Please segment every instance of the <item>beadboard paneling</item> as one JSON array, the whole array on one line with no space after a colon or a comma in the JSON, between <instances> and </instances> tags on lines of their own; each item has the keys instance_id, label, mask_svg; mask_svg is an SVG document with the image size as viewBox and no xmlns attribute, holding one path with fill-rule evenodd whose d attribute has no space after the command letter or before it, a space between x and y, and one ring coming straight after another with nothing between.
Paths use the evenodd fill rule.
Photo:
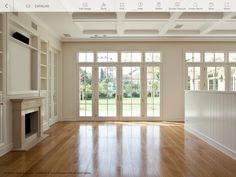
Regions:
<instances>
[{"instance_id":1,"label":"beadboard paneling","mask_svg":"<svg viewBox=\"0 0 236 177\"><path fill-rule=\"evenodd\" d=\"M186 129L209 143L214 146L218 149L227 154L236 160L236 92L220 92L198 91L185 91L185 125Z\"/></svg>"}]
</instances>

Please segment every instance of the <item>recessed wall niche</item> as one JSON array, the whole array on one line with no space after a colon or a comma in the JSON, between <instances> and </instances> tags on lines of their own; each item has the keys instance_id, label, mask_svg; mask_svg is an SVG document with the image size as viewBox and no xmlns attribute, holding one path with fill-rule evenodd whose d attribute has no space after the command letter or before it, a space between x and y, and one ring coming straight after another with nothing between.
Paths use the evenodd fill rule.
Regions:
<instances>
[{"instance_id":1,"label":"recessed wall niche","mask_svg":"<svg viewBox=\"0 0 236 177\"><path fill-rule=\"evenodd\" d=\"M8 83L7 81L8 94L15 94L38 90L38 56L39 38L37 34L29 30L23 26L19 24L13 19L10 18L9 21L8 38L9 38L8 42L9 54L8 52L7 73L7 77ZM29 43L22 42L21 40L14 37L13 36L16 32L24 36L29 39Z\"/></svg>"}]
</instances>

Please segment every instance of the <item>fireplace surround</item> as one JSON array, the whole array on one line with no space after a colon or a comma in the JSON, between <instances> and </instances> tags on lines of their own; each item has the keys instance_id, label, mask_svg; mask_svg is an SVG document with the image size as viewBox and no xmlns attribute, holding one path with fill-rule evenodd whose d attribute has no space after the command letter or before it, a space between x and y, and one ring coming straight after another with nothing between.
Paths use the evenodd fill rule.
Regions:
<instances>
[{"instance_id":1,"label":"fireplace surround","mask_svg":"<svg viewBox=\"0 0 236 177\"><path fill-rule=\"evenodd\" d=\"M43 133L42 126L42 101L43 97L26 97L28 98L23 98L11 99L13 108L13 150L27 150L34 146L45 138L47 137L47 135Z\"/></svg>"}]
</instances>

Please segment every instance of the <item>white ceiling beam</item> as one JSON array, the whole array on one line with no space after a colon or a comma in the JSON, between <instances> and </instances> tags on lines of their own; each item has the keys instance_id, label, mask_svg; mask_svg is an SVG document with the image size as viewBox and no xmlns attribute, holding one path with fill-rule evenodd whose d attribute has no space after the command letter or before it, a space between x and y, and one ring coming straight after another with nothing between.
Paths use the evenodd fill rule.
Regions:
<instances>
[{"instance_id":1,"label":"white ceiling beam","mask_svg":"<svg viewBox=\"0 0 236 177\"><path fill-rule=\"evenodd\" d=\"M208 23L203 26L200 30L200 34L203 35L208 33L214 29L215 27L221 23L227 21L225 20L229 20L236 15L236 13L225 13L223 18L219 20L218 20L215 22Z\"/></svg>"},{"instance_id":2,"label":"white ceiling beam","mask_svg":"<svg viewBox=\"0 0 236 177\"><path fill-rule=\"evenodd\" d=\"M124 34L125 26L125 14L127 13L123 12L117 12L117 34L119 35L123 35Z\"/></svg>"},{"instance_id":3,"label":"white ceiling beam","mask_svg":"<svg viewBox=\"0 0 236 177\"><path fill-rule=\"evenodd\" d=\"M174 12L176 13L172 13L171 16L168 21L161 29L159 32L159 35L163 35L166 34L166 33L176 20L179 19L179 18L182 14L182 12Z\"/></svg>"}]
</instances>

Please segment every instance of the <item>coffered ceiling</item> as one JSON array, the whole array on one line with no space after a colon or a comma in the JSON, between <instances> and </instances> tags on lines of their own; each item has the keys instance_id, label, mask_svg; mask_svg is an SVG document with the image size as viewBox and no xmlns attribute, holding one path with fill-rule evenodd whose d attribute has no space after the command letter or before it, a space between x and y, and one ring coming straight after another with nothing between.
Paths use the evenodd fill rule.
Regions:
<instances>
[{"instance_id":1,"label":"coffered ceiling","mask_svg":"<svg viewBox=\"0 0 236 177\"><path fill-rule=\"evenodd\" d=\"M231 12L227 13L219 12L173 12L175 13L167 12L97 12L87 13L83 12L69 13L34 13L35 16L46 25L50 27L55 33L61 37L61 39L66 41L71 40L82 40L115 39L136 39L140 38L144 39L175 38L221 38L236 39L236 13Z\"/></svg>"}]
</instances>

